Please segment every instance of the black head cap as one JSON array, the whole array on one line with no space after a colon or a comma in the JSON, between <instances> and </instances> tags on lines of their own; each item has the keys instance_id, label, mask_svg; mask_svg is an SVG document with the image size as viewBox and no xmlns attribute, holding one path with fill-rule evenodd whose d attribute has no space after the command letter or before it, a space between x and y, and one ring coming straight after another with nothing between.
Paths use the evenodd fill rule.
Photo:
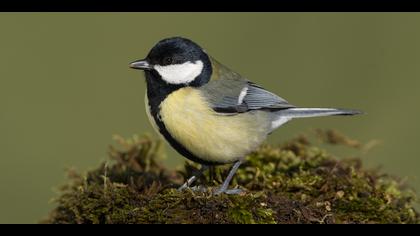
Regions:
<instances>
[{"instance_id":1,"label":"black head cap","mask_svg":"<svg viewBox=\"0 0 420 236\"><path fill-rule=\"evenodd\" d=\"M172 37L160 41L152 48L147 57L150 64L157 65L162 65L162 66L174 64L181 64L190 61L192 62L205 59L207 55L199 45L188 39L180 37Z\"/></svg>"}]
</instances>

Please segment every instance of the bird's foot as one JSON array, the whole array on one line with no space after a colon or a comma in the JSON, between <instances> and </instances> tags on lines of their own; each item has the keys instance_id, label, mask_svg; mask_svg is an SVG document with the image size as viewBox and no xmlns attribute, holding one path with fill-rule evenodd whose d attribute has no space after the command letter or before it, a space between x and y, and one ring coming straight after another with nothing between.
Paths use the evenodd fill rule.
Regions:
<instances>
[{"instance_id":1,"label":"bird's foot","mask_svg":"<svg viewBox=\"0 0 420 236\"><path fill-rule=\"evenodd\" d=\"M194 192L196 192L203 193L208 191L208 188L202 185L198 185L198 186L191 187L190 189Z\"/></svg>"},{"instance_id":2,"label":"bird's foot","mask_svg":"<svg viewBox=\"0 0 420 236\"><path fill-rule=\"evenodd\" d=\"M235 163L232 167L228 175L222 185L214 190L213 193L214 195L218 195L223 193L228 194L235 194L235 195L244 193L245 192L241 189L237 188L232 189L228 189L229 184L231 181L234 175L241 164L242 162L242 160L240 160L236 162Z\"/></svg>"},{"instance_id":3,"label":"bird's foot","mask_svg":"<svg viewBox=\"0 0 420 236\"><path fill-rule=\"evenodd\" d=\"M236 188L229 189L221 187L218 187L212 190L205 186L201 185L190 187L185 184L178 188L179 193L180 192L187 190L187 189L197 193L205 193L210 191L214 195L219 195L223 193L225 194L232 195L241 195L245 193L244 189Z\"/></svg>"},{"instance_id":4,"label":"bird's foot","mask_svg":"<svg viewBox=\"0 0 420 236\"><path fill-rule=\"evenodd\" d=\"M182 185L182 186L178 188L179 193L180 192L184 191L188 189L194 192L207 192L207 187L201 185L190 187L187 185L186 184Z\"/></svg>"},{"instance_id":5,"label":"bird's foot","mask_svg":"<svg viewBox=\"0 0 420 236\"><path fill-rule=\"evenodd\" d=\"M177 189L180 193L181 192L185 190L190 188L187 184L186 182L185 184L184 184Z\"/></svg>"},{"instance_id":6,"label":"bird's foot","mask_svg":"<svg viewBox=\"0 0 420 236\"><path fill-rule=\"evenodd\" d=\"M221 187L217 188L213 191L214 196L215 195L219 195L223 193L225 194L232 195L240 195L246 192L242 189L238 188L229 189Z\"/></svg>"}]
</instances>

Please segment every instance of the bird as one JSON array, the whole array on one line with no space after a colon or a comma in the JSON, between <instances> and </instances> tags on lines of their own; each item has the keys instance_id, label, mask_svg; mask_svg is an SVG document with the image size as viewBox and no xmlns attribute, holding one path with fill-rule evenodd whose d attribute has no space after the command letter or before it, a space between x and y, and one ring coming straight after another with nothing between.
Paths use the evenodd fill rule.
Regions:
<instances>
[{"instance_id":1,"label":"bird","mask_svg":"<svg viewBox=\"0 0 420 236\"><path fill-rule=\"evenodd\" d=\"M362 114L359 110L332 108L308 108L295 106L279 96L242 76L221 63L208 54L205 49L191 40L184 37L177 36L163 39L155 44L144 59L133 61L128 66L134 69L143 70L146 83L145 104L147 116L153 127L177 152L188 159L201 165L199 173L190 177L178 190L182 191L190 187L201 174L212 166L232 164L230 171L221 186L213 188L212 193L216 195L223 194L239 194L244 191L240 188L229 188L230 183L236 172L247 156L259 147L273 131L293 119L312 117Z\"/></svg>"}]
</instances>

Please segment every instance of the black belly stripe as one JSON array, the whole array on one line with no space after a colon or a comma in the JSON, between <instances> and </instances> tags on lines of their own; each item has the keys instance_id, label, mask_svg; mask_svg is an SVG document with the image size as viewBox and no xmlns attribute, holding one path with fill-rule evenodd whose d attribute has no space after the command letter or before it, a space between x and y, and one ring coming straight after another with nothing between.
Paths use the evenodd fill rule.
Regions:
<instances>
[{"instance_id":1,"label":"black belly stripe","mask_svg":"<svg viewBox=\"0 0 420 236\"><path fill-rule=\"evenodd\" d=\"M150 113L155 121L159 131L174 149L179 153L191 161L199 163L205 165L215 165L226 164L219 162L215 162L204 160L198 157L192 153L184 146L175 139L169 132L166 127L164 123L160 118L160 105L165 98L171 93L183 87L179 85L171 85L167 84L156 76L153 72L146 71L147 87L147 91L148 101L150 109Z\"/></svg>"}]
</instances>

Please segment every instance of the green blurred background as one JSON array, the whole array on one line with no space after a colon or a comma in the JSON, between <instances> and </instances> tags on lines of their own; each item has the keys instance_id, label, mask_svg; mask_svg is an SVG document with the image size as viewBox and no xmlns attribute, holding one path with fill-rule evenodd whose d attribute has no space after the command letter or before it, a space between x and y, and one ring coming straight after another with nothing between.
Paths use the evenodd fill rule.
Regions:
<instances>
[{"instance_id":1,"label":"green blurred background","mask_svg":"<svg viewBox=\"0 0 420 236\"><path fill-rule=\"evenodd\" d=\"M238 72L299 106L358 108L368 113L362 117L332 117L297 120L287 124L270 136L269 142L278 142L315 128L335 128L352 137L364 141L375 139L381 140L381 144L361 158L370 166L382 166L385 171L407 178L408 183L420 191L420 158L418 154L420 81L420 14L412 13L30 13L0 13L0 223L35 223L44 217L53 206L49 201L55 194L56 187L65 182L65 167L74 167L82 171L94 167L107 158L107 146L113 143L112 134L120 134L127 137L137 133L154 132L147 121L143 103L145 85L142 73L128 68L128 62L143 58L158 40L171 36L182 36L190 38L202 45L211 55ZM174 166L185 160L171 151L169 163Z\"/></svg>"}]
</instances>

